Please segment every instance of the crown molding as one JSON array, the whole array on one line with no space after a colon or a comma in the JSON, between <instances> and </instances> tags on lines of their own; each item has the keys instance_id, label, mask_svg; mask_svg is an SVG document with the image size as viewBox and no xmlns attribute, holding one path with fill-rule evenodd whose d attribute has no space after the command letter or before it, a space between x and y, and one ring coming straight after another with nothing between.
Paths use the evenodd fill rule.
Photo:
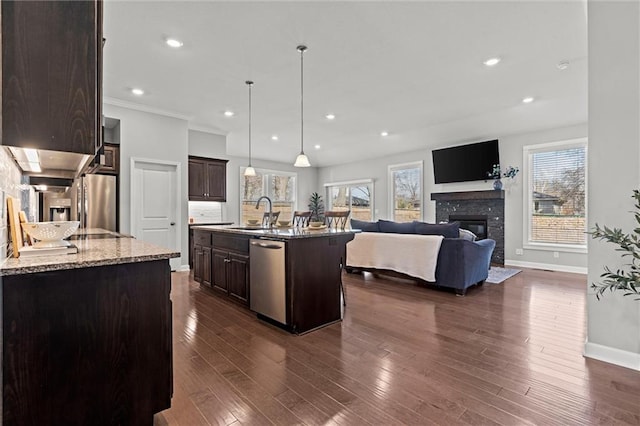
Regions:
<instances>
[{"instance_id":1,"label":"crown molding","mask_svg":"<svg viewBox=\"0 0 640 426\"><path fill-rule=\"evenodd\" d=\"M103 97L103 103L114 106L119 107L150 113L161 115L186 121L189 121L193 118L176 112L153 107L146 105L136 103L116 98L107 97Z\"/></svg>"}]
</instances>

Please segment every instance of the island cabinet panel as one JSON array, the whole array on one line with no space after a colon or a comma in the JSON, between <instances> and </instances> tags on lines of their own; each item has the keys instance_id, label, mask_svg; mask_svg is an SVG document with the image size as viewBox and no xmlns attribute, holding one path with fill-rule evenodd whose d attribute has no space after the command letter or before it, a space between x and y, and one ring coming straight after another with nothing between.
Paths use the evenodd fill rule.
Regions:
<instances>
[{"instance_id":1,"label":"island cabinet panel","mask_svg":"<svg viewBox=\"0 0 640 426\"><path fill-rule=\"evenodd\" d=\"M227 266L229 254L228 250L214 249L212 251L212 266L213 274L212 287L224 293L228 293L228 276L227 272L228 268Z\"/></svg>"},{"instance_id":2,"label":"island cabinet panel","mask_svg":"<svg viewBox=\"0 0 640 426\"><path fill-rule=\"evenodd\" d=\"M201 157L189 156L188 165L189 169L188 173L189 177L189 201L218 201L222 202L226 201L226 165L229 160L214 159Z\"/></svg>"},{"instance_id":3,"label":"island cabinet panel","mask_svg":"<svg viewBox=\"0 0 640 426\"><path fill-rule=\"evenodd\" d=\"M153 414L170 407L172 392L172 332L170 290L170 268L167 260L154 261L6 276L2 280L2 382L3 388L2 425L133 425L153 423Z\"/></svg>"},{"instance_id":4,"label":"island cabinet panel","mask_svg":"<svg viewBox=\"0 0 640 426\"><path fill-rule=\"evenodd\" d=\"M248 305L249 299L249 256L231 253L229 255L228 269L229 273L228 286L229 295L244 304Z\"/></svg>"},{"instance_id":5,"label":"island cabinet panel","mask_svg":"<svg viewBox=\"0 0 640 426\"><path fill-rule=\"evenodd\" d=\"M194 280L211 288L245 305L249 304L249 236L241 235L219 234L207 231L196 229L193 236L194 242Z\"/></svg>"},{"instance_id":6,"label":"island cabinet panel","mask_svg":"<svg viewBox=\"0 0 640 426\"><path fill-rule=\"evenodd\" d=\"M101 144L101 125L102 13L102 1L14 1L2 0L1 5L2 83L2 144L11 146L70 152L94 155Z\"/></svg>"},{"instance_id":7,"label":"island cabinet panel","mask_svg":"<svg viewBox=\"0 0 640 426\"><path fill-rule=\"evenodd\" d=\"M194 281L202 283L202 279L204 271L203 272L204 262L203 246L195 244L193 252L193 261Z\"/></svg>"},{"instance_id":8,"label":"island cabinet panel","mask_svg":"<svg viewBox=\"0 0 640 426\"><path fill-rule=\"evenodd\" d=\"M346 243L353 239L353 234L339 234L318 238L299 238L287 240L287 279L287 317L289 321L289 327L293 333L303 333L342 319L342 313L341 292L340 288L342 267L346 260Z\"/></svg>"}]
</instances>

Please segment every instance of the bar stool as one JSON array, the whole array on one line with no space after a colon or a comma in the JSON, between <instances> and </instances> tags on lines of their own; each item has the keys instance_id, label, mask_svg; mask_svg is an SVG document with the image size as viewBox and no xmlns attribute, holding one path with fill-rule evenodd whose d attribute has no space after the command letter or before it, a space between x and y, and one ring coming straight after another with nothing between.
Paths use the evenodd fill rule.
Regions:
<instances>
[{"instance_id":1,"label":"bar stool","mask_svg":"<svg viewBox=\"0 0 640 426\"><path fill-rule=\"evenodd\" d=\"M294 211L294 213L292 221L292 225L295 227L307 227L309 224L312 213L311 211Z\"/></svg>"},{"instance_id":2,"label":"bar stool","mask_svg":"<svg viewBox=\"0 0 640 426\"><path fill-rule=\"evenodd\" d=\"M269 213L267 212L266 211L263 215L262 227L268 227L272 226L276 224L280 213L280 211L276 211L278 212L273 212L271 213L271 217L269 217Z\"/></svg>"},{"instance_id":3,"label":"bar stool","mask_svg":"<svg viewBox=\"0 0 640 426\"><path fill-rule=\"evenodd\" d=\"M345 229L348 218L350 214L350 209L345 211L327 211L324 213L325 219L325 223L328 228L341 229Z\"/></svg>"}]
</instances>

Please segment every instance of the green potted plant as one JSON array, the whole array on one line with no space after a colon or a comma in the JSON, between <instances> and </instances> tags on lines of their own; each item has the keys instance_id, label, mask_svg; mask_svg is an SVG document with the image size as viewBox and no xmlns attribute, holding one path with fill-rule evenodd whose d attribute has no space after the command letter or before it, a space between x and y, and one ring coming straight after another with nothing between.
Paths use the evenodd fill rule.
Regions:
<instances>
[{"instance_id":1,"label":"green potted plant","mask_svg":"<svg viewBox=\"0 0 640 426\"><path fill-rule=\"evenodd\" d=\"M312 222L324 222L324 204L321 196L317 192L313 192L310 197L308 207L311 212L312 212L311 219Z\"/></svg>"},{"instance_id":2,"label":"green potted plant","mask_svg":"<svg viewBox=\"0 0 640 426\"><path fill-rule=\"evenodd\" d=\"M605 270L600 276L603 280L599 283L592 283L591 288L595 290L598 301L606 290L613 291L623 291L625 296L638 296L634 299L640 301L640 190L634 190L633 195L636 211L634 215L637 225L631 234L625 234L621 229L617 228L610 229L606 226L601 228L596 222L595 229L590 234L592 238L613 243L620 247L615 250L622 252L622 257L631 257L631 263L625 264L629 269L617 269L614 273L609 267L605 266Z\"/></svg>"}]
</instances>

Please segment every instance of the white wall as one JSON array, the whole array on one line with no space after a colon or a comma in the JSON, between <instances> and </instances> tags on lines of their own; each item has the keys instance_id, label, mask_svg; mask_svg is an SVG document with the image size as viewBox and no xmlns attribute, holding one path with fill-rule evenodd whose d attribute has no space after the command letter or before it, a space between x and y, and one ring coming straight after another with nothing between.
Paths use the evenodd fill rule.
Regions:
<instances>
[{"instance_id":1,"label":"white wall","mask_svg":"<svg viewBox=\"0 0 640 426\"><path fill-rule=\"evenodd\" d=\"M590 228L597 224L621 228L626 232L631 232L635 224L631 213L634 209L631 190L639 188L640 178L640 8L639 2L605 2L588 0L589 65L589 188L588 217ZM616 293L607 292L601 300L597 301L593 292L589 288L587 302L587 341L584 355L640 370L640 302ZM600 281L600 275L605 265L614 271L629 261L623 260L612 244L590 240L589 246L588 264L589 268L588 283Z\"/></svg>"},{"instance_id":2,"label":"white wall","mask_svg":"<svg viewBox=\"0 0 640 426\"><path fill-rule=\"evenodd\" d=\"M120 231L125 234L130 232L130 211L131 207L130 198L130 165L132 157L176 162L180 163L181 170L180 183L180 197L179 201L181 217L178 221L182 256L180 260L181 265L188 265L188 226L187 222L188 176L187 158L188 134L187 121L161 115L105 104L104 115L120 120Z\"/></svg>"},{"instance_id":3,"label":"white wall","mask_svg":"<svg viewBox=\"0 0 640 426\"><path fill-rule=\"evenodd\" d=\"M560 258L553 258L552 251L532 250L524 250L524 255L515 257L515 249L523 247L523 201L522 174L526 172L523 167L523 146L583 137L587 136L587 124L579 125L524 134L499 137L500 157L502 166L518 166L522 172L515 180L504 180L505 200L505 257L507 263L519 262L531 266L540 266L552 269L576 271L586 271L587 255L578 253L560 253ZM436 192L447 192L485 190L492 189L492 181L485 181L445 184L434 184L431 149L424 149L371 160L320 168L318 176L318 191L324 195L323 185L327 183L372 178L375 186L375 219L390 219L387 169L389 165L423 160L424 168L424 206L423 210L424 220L428 222L435 222L435 202L430 200L430 194ZM474 141L472 139L445 145L450 146ZM444 144L433 148L442 148Z\"/></svg>"},{"instance_id":4,"label":"white wall","mask_svg":"<svg viewBox=\"0 0 640 426\"><path fill-rule=\"evenodd\" d=\"M217 135L193 130L189 130L189 143L188 154L211 158L228 159L227 168L227 195L225 219L239 224L240 192L240 168L248 165L248 158L230 156L226 155L226 136ZM311 193L315 191L318 185L317 169L313 167L307 168L296 168L292 164L252 159L252 165L257 168L291 172L297 172L297 210L306 210Z\"/></svg>"},{"instance_id":5,"label":"white wall","mask_svg":"<svg viewBox=\"0 0 640 426\"><path fill-rule=\"evenodd\" d=\"M6 204L6 197L10 196L20 200L21 196L20 191L20 185L22 173L9 153L0 144L0 203L3 203L0 206L0 228L0 262L6 258L6 254L7 244L10 239L9 234L9 229L7 225L8 221L8 214Z\"/></svg>"}]
</instances>

